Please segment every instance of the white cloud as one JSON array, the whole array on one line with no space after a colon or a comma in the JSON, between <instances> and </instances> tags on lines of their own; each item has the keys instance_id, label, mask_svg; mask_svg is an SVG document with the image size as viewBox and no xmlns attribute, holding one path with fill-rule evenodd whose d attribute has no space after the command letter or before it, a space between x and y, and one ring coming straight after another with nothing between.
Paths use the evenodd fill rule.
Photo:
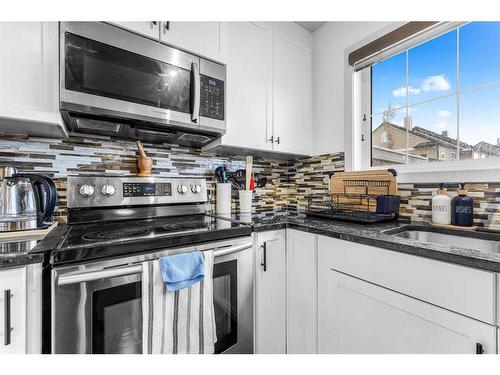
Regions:
<instances>
[{"instance_id":1,"label":"white cloud","mask_svg":"<svg viewBox=\"0 0 500 375\"><path fill-rule=\"evenodd\" d=\"M439 110L438 113L438 117L447 118L451 116L451 112L447 110Z\"/></svg>"},{"instance_id":2,"label":"white cloud","mask_svg":"<svg viewBox=\"0 0 500 375\"><path fill-rule=\"evenodd\" d=\"M407 87L403 86L402 87L395 89L392 93L394 97L398 98L402 97L406 97L406 88ZM417 95L420 93L421 89L417 88L414 88L411 86L408 87L408 92L412 95Z\"/></svg>"},{"instance_id":3,"label":"white cloud","mask_svg":"<svg viewBox=\"0 0 500 375\"><path fill-rule=\"evenodd\" d=\"M443 74L442 75L438 75L428 76L423 82L421 88L424 92L433 91L446 91L450 89L450 83L447 77Z\"/></svg>"},{"instance_id":4,"label":"white cloud","mask_svg":"<svg viewBox=\"0 0 500 375\"><path fill-rule=\"evenodd\" d=\"M440 122L441 123L436 123L434 126L439 129L444 130L448 130L448 124Z\"/></svg>"}]
</instances>

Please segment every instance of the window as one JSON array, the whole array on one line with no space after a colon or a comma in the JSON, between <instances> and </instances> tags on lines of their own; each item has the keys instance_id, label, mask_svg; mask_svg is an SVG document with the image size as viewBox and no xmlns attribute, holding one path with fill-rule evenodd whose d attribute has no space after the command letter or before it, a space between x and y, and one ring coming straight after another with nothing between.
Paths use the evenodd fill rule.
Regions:
<instances>
[{"instance_id":1,"label":"window","mask_svg":"<svg viewBox=\"0 0 500 375\"><path fill-rule=\"evenodd\" d=\"M371 123L371 154L371 166L500 158L500 48L497 47L500 41L500 22L472 22L455 28L366 68L371 76L369 90L371 101L370 119Z\"/></svg>"}]
</instances>

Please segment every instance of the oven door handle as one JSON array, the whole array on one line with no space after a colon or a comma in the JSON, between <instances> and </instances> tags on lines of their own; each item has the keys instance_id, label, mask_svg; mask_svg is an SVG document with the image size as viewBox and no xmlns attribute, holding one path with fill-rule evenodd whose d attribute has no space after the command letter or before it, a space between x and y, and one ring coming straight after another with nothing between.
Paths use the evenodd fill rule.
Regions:
<instances>
[{"instance_id":1,"label":"oven door handle","mask_svg":"<svg viewBox=\"0 0 500 375\"><path fill-rule=\"evenodd\" d=\"M214 251L214 257L218 257L227 255L240 251L254 247L253 246L253 242L249 242L239 245L233 246L219 250Z\"/></svg>"},{"instance_id":2,"label":"oven door handle","mask_svg":"<svg viewBox=\"0 0 500 375\"><path fill-rule=\"evenodd\" d=\"M116 268L100 270L74 274L59 276L56 283L60 286L80 283L93 281L128 275L139 274L143 272L143 268L142 264L137 264L139 265L135 265L124 267Z\"/></svg>"}]
</instances>

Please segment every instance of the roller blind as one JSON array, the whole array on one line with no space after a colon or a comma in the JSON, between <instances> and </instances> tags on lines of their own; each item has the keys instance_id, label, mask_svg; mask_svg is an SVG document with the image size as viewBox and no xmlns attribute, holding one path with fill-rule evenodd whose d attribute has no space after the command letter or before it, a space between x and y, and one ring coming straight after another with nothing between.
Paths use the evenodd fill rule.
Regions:
<instances>
[{"instance_id":1,"label":"roller blind","mask_svg":"<svg viewBox=\"0 0 500 375\"><path fill-rule=\"evenodd\" d=\"M408 23L361 47L348 54L348 63L353 66L358 70L372 64L366 63L361 66L357 65L372 56L376 55L387 49L412 37L440 23L437 21L413 21Z\"/></svg>"}]
</instances>

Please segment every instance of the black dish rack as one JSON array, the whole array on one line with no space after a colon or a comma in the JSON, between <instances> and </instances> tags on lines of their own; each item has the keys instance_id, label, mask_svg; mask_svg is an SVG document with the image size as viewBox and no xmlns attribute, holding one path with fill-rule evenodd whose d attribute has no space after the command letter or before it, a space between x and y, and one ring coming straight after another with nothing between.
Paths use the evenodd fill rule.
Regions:
<instances>
[{"instance_id":1,"label":"black dish rack","mask_svg":"<svg viewBox=\"0 0 500 375\"><path fill-rule=\"evenodd\" d=\"M396 195L389 195L390 181L363 180L346 180L344 183L344 193L329 193L313 194L308 197L308 201L306 213L309 216L355 222L360 223L374 223L395 220L399 218L399 213L400 197ZM370 193L374 188L381 189L386 188L386 194L376 194ZM357 192L348 192L353 190Z\"/></svg>"}]
</instances>

